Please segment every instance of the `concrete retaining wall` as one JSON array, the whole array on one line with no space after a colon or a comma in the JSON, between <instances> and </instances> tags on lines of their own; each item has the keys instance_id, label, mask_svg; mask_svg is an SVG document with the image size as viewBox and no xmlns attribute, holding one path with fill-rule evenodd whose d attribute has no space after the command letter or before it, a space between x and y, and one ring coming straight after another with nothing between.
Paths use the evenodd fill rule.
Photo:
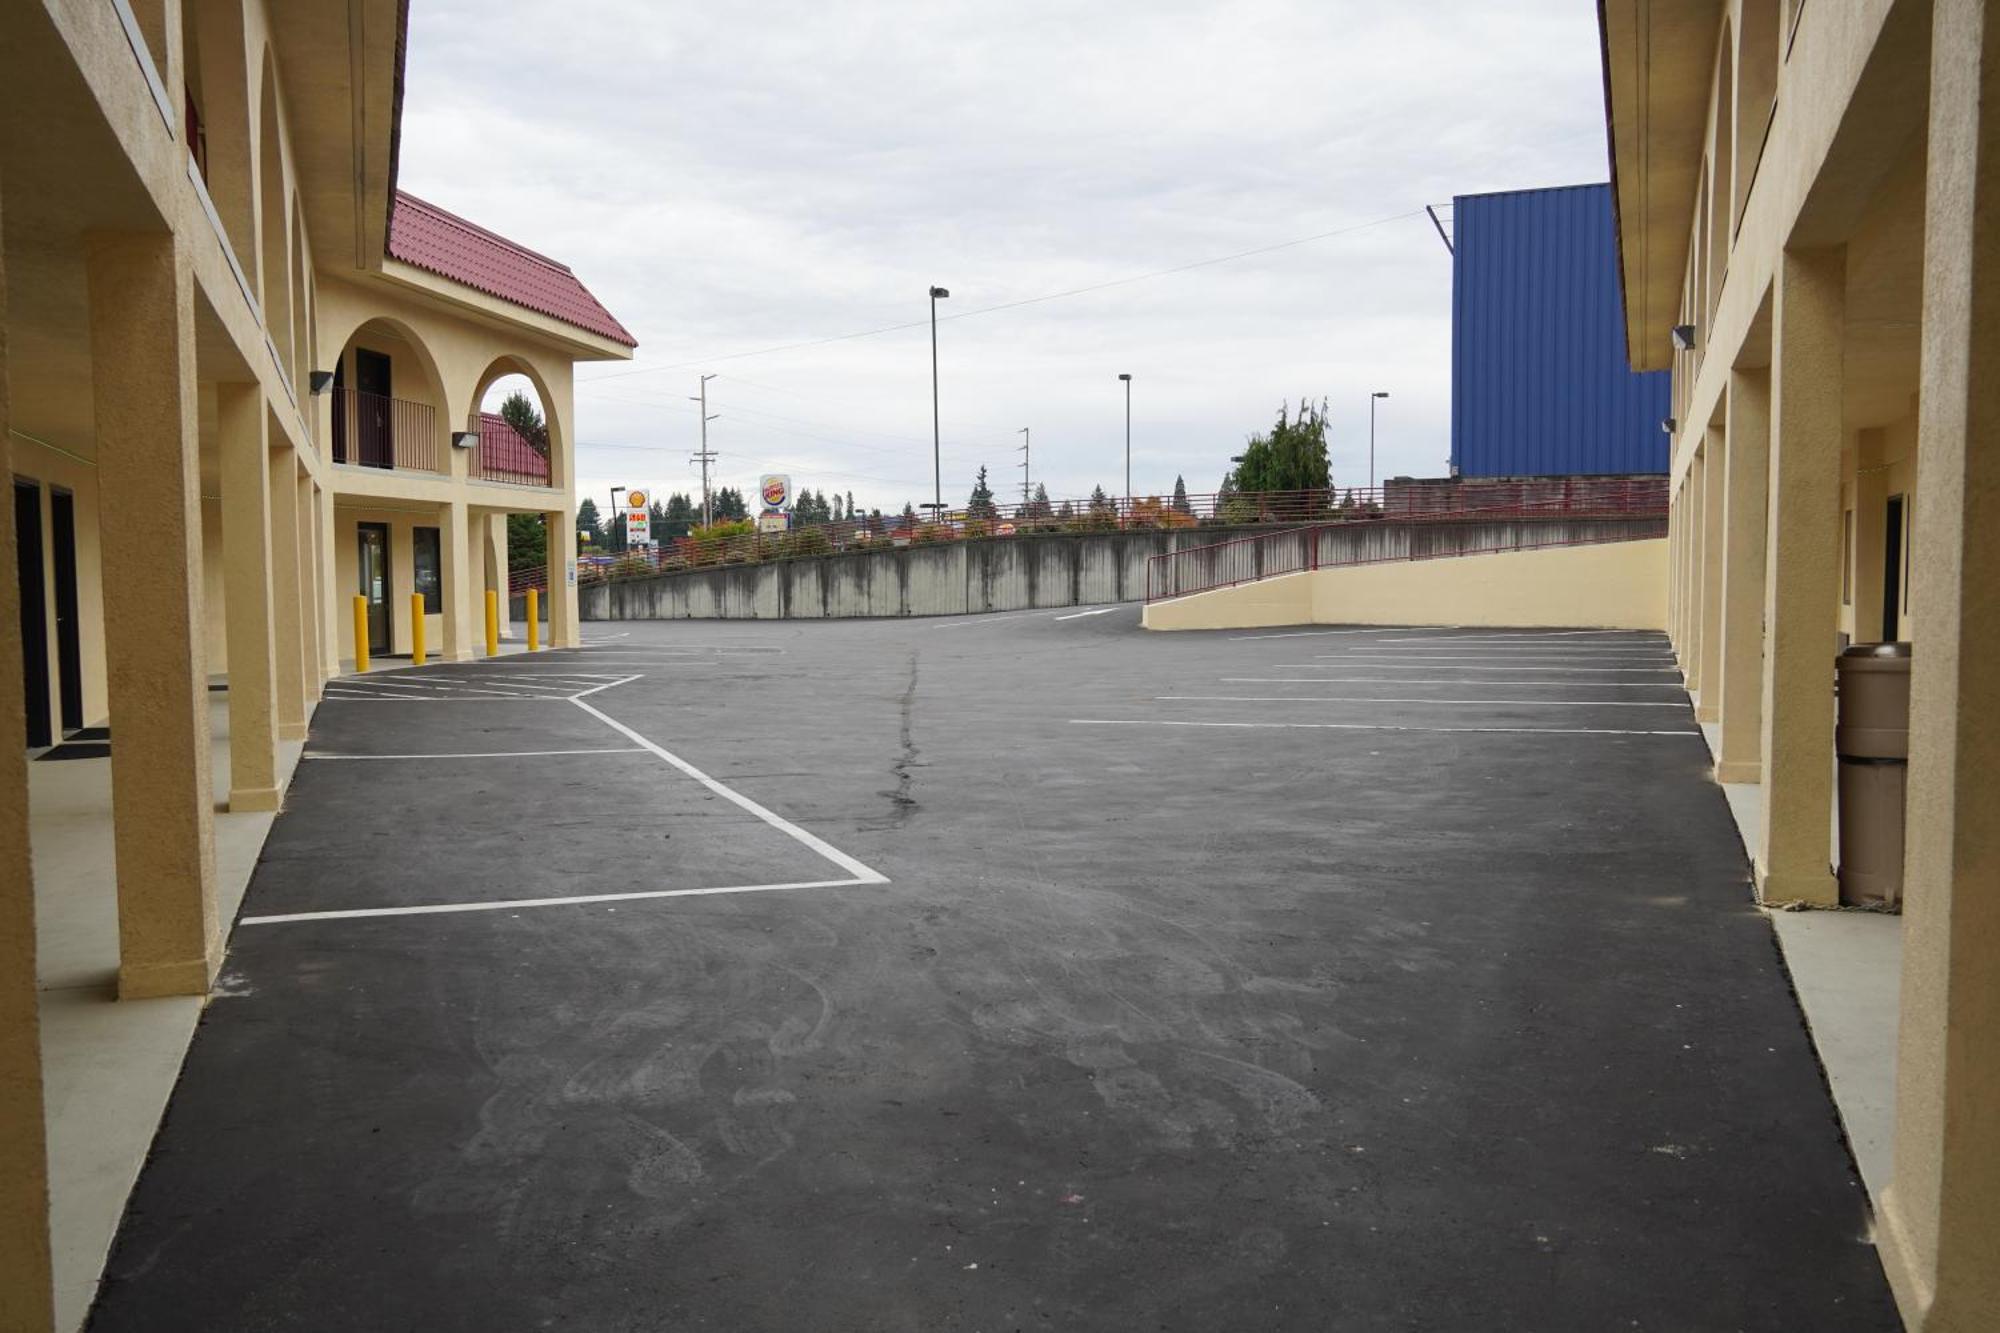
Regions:
<instances>
[{"instance_id":1,"label":"concrete retaining wall","mask_svg":"<svg viewBox=\"0 0 2000 1333\"><path fill-rule=\"evenodd\" d=\"M1302 568L1309 537L1250 527L1088 534L1044 534L887 549L663 574L583 587L579 607L585 620L906 617L1052 608L1140 600L1145 596L1148 558L1254 535L1271 540L1230 548L1248 575ZM1566 522L1432 523L1360 522L1319 532L1319 560L1322 565L1357 559L1383 559L1624 533L1639 535L1658 531L1659 520L1583 520Z\"/></svg>"}]
</instances>

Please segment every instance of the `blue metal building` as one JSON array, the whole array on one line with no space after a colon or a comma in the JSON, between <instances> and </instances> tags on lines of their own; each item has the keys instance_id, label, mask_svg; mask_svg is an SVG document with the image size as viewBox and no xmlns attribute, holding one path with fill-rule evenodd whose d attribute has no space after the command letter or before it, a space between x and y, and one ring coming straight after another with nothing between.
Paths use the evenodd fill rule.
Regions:
<instances>
[{"instance_id":1,"label":"blue metal building","mask_svg":"<svg viewBox=\"0 0 2000 1333\"><path fill-rule=\"evenodd\" d=\"M1632 373L1626 358L1612 201L1608 184L1456 196L1454 204L1452 463L1456 474L1469 477L1663 473L1669 468L1669 441L1660 424L1670 411L1669 373Z\"/></svg>"}]
</instances>

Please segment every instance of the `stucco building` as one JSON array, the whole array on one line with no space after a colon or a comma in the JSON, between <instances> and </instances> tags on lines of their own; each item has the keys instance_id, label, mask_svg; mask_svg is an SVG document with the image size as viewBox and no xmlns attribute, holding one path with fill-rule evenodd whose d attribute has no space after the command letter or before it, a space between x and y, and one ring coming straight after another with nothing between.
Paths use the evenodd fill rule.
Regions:
<instances>
[{"instance_id":1,"label":"stucco building","mask_svg":"<svg viewBox=\"0 0 2000 1333\"><path fill-rule=\"evenodd\" d=\"M1717 777L1756 786L1762 815L1752 843L1758 893L1767 904L1833 904L1834 655L1843 643L1901 639L1914 645L1899 1037L1895 1046L1893 1167L1876 1206L1876 1241L1909 1326L1931 1330L2000 1328L2000 797L2000 607L2000 241L1992 226L2000 177L2000 15L1982 0L1602 0L1601 15L1628 352L1635 370L1673 370L1671 633L1702 720L1717 725Z\"/></svg>"},{"instance_id":2,"label":"stucco building","mask_svg":"<svg viewBox=\"0 0 2000 1333\"><path fill-rule=\"evenodd\" d=\"M460 660L478 652L487 589L507 589L506 517L544 516L551 643L575 643L573 363L629 357L635 341L567 268L396 188L406 14L398 0L32 0L0 7L0 238L0 467L12 489L0 518L0 714L25 734L26 757L0 764L0 1328L40 1329L52 1322L51 1194L60 1253L79 1225L44 1125L45 1065L99 1075L39 1013L73 990L105 1052L156 997L200 997L213 986L230 911L218 904L218 826L274 807L324 682L353 656L358 592L375 653L407 651L419 594L432 654ZM44 840L45 793L36 755L101 725L110 728L102 809L79 807L102 860L86 866ZM504 376L525 376L547 419L547 449L481 426L488 389ZM50 982L51 953L73 947L92 957L74 984ZM104 913L66 936L66 914L101 900ZM50 1104L51 1137L71 1122ZM146 1054L175 1067L180 1047Z\"/></svg>"}]
</instances>

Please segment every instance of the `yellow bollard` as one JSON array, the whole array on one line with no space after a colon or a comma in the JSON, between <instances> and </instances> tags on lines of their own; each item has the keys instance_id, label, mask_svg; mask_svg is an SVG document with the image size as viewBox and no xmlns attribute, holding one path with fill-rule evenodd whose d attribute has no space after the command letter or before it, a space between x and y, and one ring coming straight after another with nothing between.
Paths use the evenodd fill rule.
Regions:
<instances>
[{"instance_id":1,"label":"yellow bollard","mask_svg":"<svg viewBox=\"0 0 2000 1333\"><path fill-rule=\"evenodd\" d=\"M525 595L526 635L527 649L531 652L539 650L539 589L528 588Z\"/></svg>"},{"instance_id":2,"label":"yellow bollard","mask_svg":"<svg viewBox=\"0 0 2000 1333\"><path fill-rule=\"evenodd\" d=\"M492 589L487 589L485 593L485 606L486 652L488 657L499 656L498 593Z\"/></svg>"},{"instance_id":3,"label":"yellow bollard","mask_svg":"<svg viewBox=\"0 0 2000 1333\"><path fill-rule=\"evenodd\" d=\"M364 594L354 594L353 601L354 661L356 674L365 673L369 668L368 599Z\"/></svg>"},{"instance_id":4,"label":"yellow bollard","mask_svg":"<svg viewBox=\"0 0 2000 1333\"><path fill-rule=\"evenodd\" d=\"M412 648L411 653L413 666L422 666L426 663L425 625L425 599L422 593L411 593L411 611L412 627L411 642Z\"/></svg>"}]
</instances>

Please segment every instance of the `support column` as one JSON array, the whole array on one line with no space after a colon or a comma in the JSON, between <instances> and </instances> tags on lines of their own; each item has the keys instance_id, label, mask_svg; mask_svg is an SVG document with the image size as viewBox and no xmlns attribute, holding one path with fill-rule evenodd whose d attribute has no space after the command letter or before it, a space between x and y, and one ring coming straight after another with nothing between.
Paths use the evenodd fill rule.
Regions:
<instances>
[{"instance_id":1,"label":"support column","mask_svg":"<svg viewBox=\"0 0 2000 1333\"><path fill-rule=\"evenodd\" d=\"M270 527L271 505L267 468L267 412L259 387L253 383L225 383L217 385L224 576L224 614L227 651L230 758L229 803L230 811L266 811L278 808L276 671ZM108 622L111 590L106 588Z\"/></svg>"},{"instance_id":2,"label":"support column","mask_svg":"<svg viewBox=\"0 0 2000 1333\"><path fill-rule=\"evenodd\" d=\"M1681 546L1680 517L1681 512L1677 493L1670 493L1668 524L1668 588L1666 628L1670 649L1678 654L1680 595L1679 558Z\"/></svg>"},{"instance_id":3,"label":"support column","mask_svg":"<svg viewBox=\"0 0 2000 1333\"><path fill-rule=\"evenodd\" d=\"M1723 783L1758 782L1761 775L1761 733L1768 492L1770 375L1767 368L1732 371L1727 398L1726 425L1722 615L1720 626L1719 694L1721 738L1715 776Z\"/></svg>"},{"instance_id":4,"label":"support column","mask_svg":"<svg viewBox=\"0 0 2000 1333\"><path fill-rule=\"evenodd\" d=\"M125 998L206 993L221 955L216 920L209 712L204 643L192 276L184 244L168 234L93 237L87 258L95 425L99 442L99 500L109 712L114 733L113 811L121 954L120 995Z\"/></svg>"},{"instance_id":5,"label":"support column","mask_svg":"<svg viewBox=\"0 0 2000 1333\"><path fill-rule=\"evenodd\" d=\"M545 513L546 565L546 599L548 619L547 643L556 648L576 647L580 641L580 624L578 610L578 591L576 585L576 538L574 510L566 509Z\"/></svg>"},{"instance_id":6,"label":"support column","mask_svg":"<svg viewBox=\"0 0 2000 1333\"><path fill-rule=\"evenodd\" d=\"M334 679L341 674L341 616L349 614L349 589L338 583L335 544L338 536L332 487L322 487L317 492L319 539L318 557L321 583L326 592L321 607L322 673L325 679Z\"/></svg>"},{"instance_id":7,"label":"support column","mask_svg":"<svg viewBox=\"0 0 2000 1333\"><path fill-rule=\"evenodd\" d=\"M1993 590L2000 573L2000 241L1990 226L2000 188L2000 20L1983 0L1936 0L1933 30L1917 501L1915 505L1916 611L1894 1167L1879 1223L1884 1263L1906 1324L1921 1333L2000 1328L2000 1044L2000 821L1994 820L1994 774L2000 771L2000 618L1993 613Z\"/></svg>"},{"instance_id":8,"label":"support column","mask_svg":"<svg viewBox=\"0 0 2000 1333\"><path fill-rule=\"evenodd\" d=\"M1774 286L1773 341L1774 377L1766 595L1767 652L1762 689L1764 826L1756 863L1760 897L1767 903L1835 904L1838 891L1830 867L1834 702L1833 673L1839 596L1845 252L1834 250L1782 253Z\"/></svg>"},{"instance_id":9,"label":"support column","mask_svg":"<svg viewBox=\"0 0 2000 1333\"><path fill-rule=\"evenodd\" d=\"M463 500L453 500L439 506L443 636L443 660L464 661L474 658L474 643L483 640L483 582L473 576L468 512Z\"/></svg>"},{"instance_id":10,"label":"support column","mask_svg":"<svg viewBox=\"0 0 2000 1333\"><path fill-rule=\"evenodd\" d=\"M1703 461L1702 544L1700 554L1699 696L1696 711L1698 722L1715 723L1720 715L1721 674L1720 670L1723 581L1724 514L1727 468L1724 432L1719 425L1708 428Z\"/></svg>"},{"instance_id":11,"label":"support column","mask_svg":"<svg viewBox=\"0 0 2000 1333\"><path fill-rule=\"evenodd\" d=\"M18 730L0 752L0 1328L46 1333L54 1327L46 1138L37 977L37 942L28 813L28 780ZM20 614L13 505L0 505L0 626L17 627ZM12 477L11 419L7 364L4 254L0 255L0 478ZM10 646L0 649L0 717L11 727L25 714L26 694L21 652Z\"/></svg>"},{"instance_id":12,"label":"support column","mask_svg":"<svg viewBox=\"0 0 2000 1333\"><path fill-rule=\"evenodd\" d=\"M300 517L298 507L298 472L294 448L280 440L267 456L271 521L271 575L274 607L275 689L278 739L288 741L304 741L306 734L306 699L304 641L304 590L300 560Z\"/></svg>"},{"instance_id":13,"label":"support column","mask_svg":"<svg viewBox=\"0 0 2000 1333\"><path fill-rule=\"evenodd\" d=\"M1684 557L1685 593L1683 671L1686 688L1692 695L1701 688L1702 647L1704 520L1707 492L1707 455L1704 447L1698 450L1691 461L1687 480L1687 538Z\"/></svg>"},{"instance_id":14,"label":"support column","mask_svg":"<svg viewBox=\"0 0 2000 1333\"><path fill-rule=\"evenodd\" d=\"M513 638L509 608L509 591L507 537L507 514L493 511L480 520L481 550L480 563L484 568L483 587L498 590L500 606L499 634L503 640Z\"/></svg>"},{"instance_id":15,"label":"support column","mask_svg":"<svg viewBox=\"0 0 2000 1333\"><path fill-rule=\"evenodd\" d=\"M320 699L325 678L322 639L324 591L321 580L319 512L316 484L308 473L297 476L296 490L299 521L299 566L301 579L304 686L308 707Z\"/></svg>"}]
</instances>

